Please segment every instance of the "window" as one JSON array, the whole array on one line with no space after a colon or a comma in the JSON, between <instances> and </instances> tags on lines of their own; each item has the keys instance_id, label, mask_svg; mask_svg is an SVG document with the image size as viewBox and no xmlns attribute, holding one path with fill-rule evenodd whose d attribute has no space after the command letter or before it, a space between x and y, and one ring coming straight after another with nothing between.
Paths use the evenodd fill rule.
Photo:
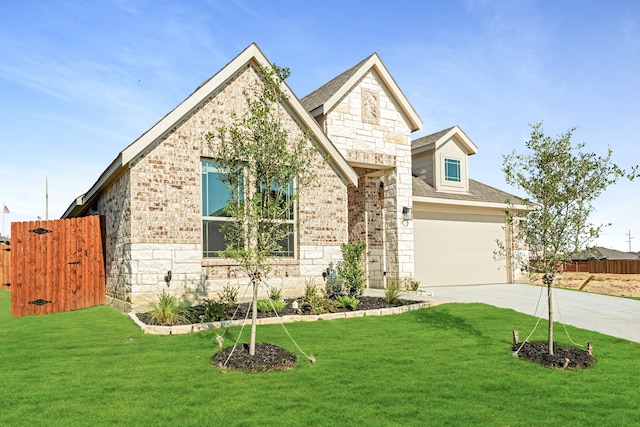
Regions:
<instances>
[{"instance_id":1,"label":"window","mask_svg":"<svg viewBox=\"0 0 640 427\"><path fill-rule=\"evenodd\" d=\"M225 212L225 208L229 200L232 196L226 183L223 182L224 174L220 170L215 162L210 160L202 160L202 205L203 227L203 256L207 258L219 256L218 251L225 250L226 244L222 228L223 224L229 220L229 215ZM242 188L238 189L242 198Z\"/></svg>"},{"instance_id":2,"label":"window","mask_svg":"<svg viewBox=\"0 0 640 427\"><path fill-rule=\"evenodd\" d=\"M444 163L445 181L457 182L461 182L460 160L448 159L450 158L445 158Z\"/></svg>"},{"instance_id":3,"label":"window","mask_svg":"<svg viewBox=\"0 0 640 427\"><path fill-rule=\"evenodd\" d=\"M202 159L201 163L202 167L202 206L203 228L203 257L208 258L219 257L219 251L226 249L225 232L225 223L229 223L230 217L225 208L233 196L226 182L224 182L225 175L218 166L215 161ZM279 208L275 215L267 215L272 218L276 217L282 219L282 223L278 226L282 231L283 238L278 241L281 250L271 254L278 257L295 257L295 210L292 202L293 188L293 179L287 187L281 190L273 185L269 192L264 191L264 186L259 186L259 191L266 197L277 200ZM242 177L235 196L242 200L244 189L244 180Z\"/></svg>"},{"instance_id":4,"label":"window","mask_svg":"<svg viewBox=\"0 0 640 427\"><path fill-rule=\"evenodd\" d=\"M282 239L277 241L281 247L280 251L271 254L278 257L294 257L295 253L295 231L294 227L295 217L295 209L292 200L294 183L292 178L284 189L280 189L273 184L268 194L265 190L265 186L260 186L260 190L263 194L263 198L267 197L276 201L277 211L268 217L277 217L283 221L279 226Z\"/></svg>"}]
</instances>

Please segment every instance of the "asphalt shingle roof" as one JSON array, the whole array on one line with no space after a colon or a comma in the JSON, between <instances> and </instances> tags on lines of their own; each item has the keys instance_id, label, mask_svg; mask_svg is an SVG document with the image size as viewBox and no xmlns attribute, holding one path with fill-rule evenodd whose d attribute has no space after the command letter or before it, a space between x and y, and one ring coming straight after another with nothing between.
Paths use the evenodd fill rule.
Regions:
<instances>
[{"instance_id":1,"label":"asphalt shingle roof","mask_svg":"<svg viewBox=\"0 0 640 427\"><path fill-rule=\"evenodd\" d=\"M452 126L452 127L445 129L435 133L418 138L412 141L411 146L412 150L426 146L434 143L440 139L444 135L456 126Z\"/></svg>"},{"instance_id":2,"label":"asphalt shingle roof","mask_svg":"<svg viewBox=\"0 0 640 427\"><path fill-rule=\"evenodd\" d=\"M625 252L598 246L584 251L582 251L577 253L571 256L572 260L576 261L581 260L587 260L591 259L602 260L639 260L640 258L637 253L629 252Z\"/></svg>"},{"instance_id":3,"label":"asphalt shingle roof","mask_svg":"<svg viewBox=\"0 0 640 427\"><path fill-rule=\"evenodd\" d=\"M455 193L441 192L437 191L430 185L423 180L417 177L413 177L413 196L435 198L450 200L470 201L481 202L500 203L504 204L507 203L522 204L523 200L511 194L471 179L469 179L469 193Z\"/></svg>"},{"instance_id":4,"label":"asphalt shingle roof","mask_svg":"<svg viewBox=\"0 0 640 427\"><path fill-rule=\"evenodd\" d=\"M374 53L351 68L347 70L301 99L301 102L304 108L309 112L326 103L360 68Z\"/></svg>"}]
</instances>

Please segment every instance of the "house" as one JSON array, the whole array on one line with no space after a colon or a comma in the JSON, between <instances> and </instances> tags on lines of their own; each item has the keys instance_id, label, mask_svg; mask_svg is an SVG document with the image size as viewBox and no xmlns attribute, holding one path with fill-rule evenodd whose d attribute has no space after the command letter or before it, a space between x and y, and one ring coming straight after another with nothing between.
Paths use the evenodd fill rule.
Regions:
<instances>
[{"instance_id":1,"label":"house","mask_svg":"<svg viewBox=\"0 0 640 427\"><path fill-rule=\"evenodd\" d=\"M640 260L639 254L631 252L625 252L598 246L576 253L571 256L571 261L575 262L577 261L600 260Z\"/></svg>"},{"instance_id":2,"label":"house","mask_svg":"<svg viewBox=\"0 0 640 427\"><path fill-rule=\"evenodd\" d=\"M291 225L293 232L281 257L275 260L269 285L282 287L286 295L299 294L309 279L320 283L326 267L340 260L342 242L366 242L368 250L368 286L382 288L389 277L415 277L424 284L505 283L514 281L514 264L509 260L493 261L496 240L511 242L509 227L505 226L504 210L515 197L468 178L468 157L478 152L475 145L458 126L412 141L411 134L420 129L423 123L377 54L372 55L300 100L285 84L288 99L282 103L281 119L291 138L299 138L309 129L318 152L313 161L316 175L312 187L302 192ZM96 214L105 215L106 293L109 302L125 311L138 310L155 301L163 288L193 300L215 296L223 286L247 283L230 260L216 256L224 240L218 226L226 219L219 214L226 201L225 188L220 186L215 161L216 147L207 145L202 134L220 127L247 111L242 92L261 82L257 67L271 64L257 46L253 43L117 156L88 191L73 202L64 214L64 218Z\"/></svg>"}]
</instances>

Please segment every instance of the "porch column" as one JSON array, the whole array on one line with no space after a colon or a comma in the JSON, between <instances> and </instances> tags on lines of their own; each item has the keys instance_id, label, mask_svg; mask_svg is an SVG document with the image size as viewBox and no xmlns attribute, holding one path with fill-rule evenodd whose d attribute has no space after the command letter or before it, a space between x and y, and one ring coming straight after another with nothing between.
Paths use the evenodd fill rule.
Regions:
<instances>
[{"instance_id":1,"label":"porch column","mask_svg":"<svg viewBox=\"0 0 640 427\"><path fill-rule=\"evenodd\" d=\"M414 278L414 245L413 220L403 221L403 208L412 209L412 198L411 165L399 162L395 168L390 170L385 174L384 181L385 240L386 252L386 274L387 280L395 278Z\"/></svg>"}]
</instances>

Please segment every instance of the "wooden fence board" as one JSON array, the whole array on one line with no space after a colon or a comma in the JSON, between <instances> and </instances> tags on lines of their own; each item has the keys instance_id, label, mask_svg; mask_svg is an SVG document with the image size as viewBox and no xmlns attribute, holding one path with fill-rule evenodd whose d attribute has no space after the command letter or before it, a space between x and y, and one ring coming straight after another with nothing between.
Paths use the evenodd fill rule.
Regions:
<instances>
[{"instance_id":1,"label":"wooden fence board","mask_svg":"<svg viewBox=\"0 0 640 427\"><path fill-rule=\"evenodd\" d=\"M104 303L105 278L104 265L102 221L100 217L91 216L81 218L47 221L12 223L11 279L12 301L12 315L43 314L74 310ZM40 234L33 232L39 228L51 231Z\"/></svg>"},{"instance_id":2,"label":"wooden fence board","mask_svg":"<svg viewBox=\"0 0 640 427\"><path fill-rule=\"evenodd\" d=\"M11 283L11 244L0 243L0 289L10 290L9 284Z\"/></svg>"},{"instance_id":3,"label":"wooden fence board","mask_svg":"<svg viewBox=\"0 0 640 427\"><path fill-rule=\"evenodd\" d=\"M586 272L600 274L640 274L640 260L589 260L587 261L581 261L564 264L564 271L571 272Z\"/></svg>"}]
</instances>

